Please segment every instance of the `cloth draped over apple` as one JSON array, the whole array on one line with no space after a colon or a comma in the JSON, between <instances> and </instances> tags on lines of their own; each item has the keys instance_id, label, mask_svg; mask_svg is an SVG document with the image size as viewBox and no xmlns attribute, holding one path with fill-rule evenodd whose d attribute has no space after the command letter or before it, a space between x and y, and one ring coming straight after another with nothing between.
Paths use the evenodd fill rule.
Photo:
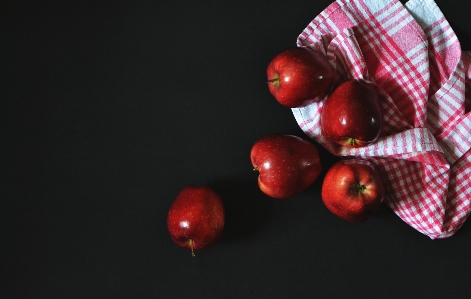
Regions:
<instances>
[{"instance_id":1,"label":"cloth draped over apple","mask_svg":"<svg viewBox=\"0 0 471 299\"><path fill-rule=\"evenodd\" d=\"M375 83L380 87L383 113L383 132L376 143L360 148L347 148L333 143L323 136L320 126L320 114L324 102L318 98L307 106L292 109L296 121L304 132L335 155L344 157L357 156L373 161L380 169L387 192L385 203L404 221L418 231L433 239L450 237L458 231L471 213L471 52L462 51L459 41L447 20L433 0L411 0L404 4L396 0L338 0L330 5L310 22L297 39L297 46L311 48L325 54L341 79L361 79Z\"/></svg>"}]
</instances>

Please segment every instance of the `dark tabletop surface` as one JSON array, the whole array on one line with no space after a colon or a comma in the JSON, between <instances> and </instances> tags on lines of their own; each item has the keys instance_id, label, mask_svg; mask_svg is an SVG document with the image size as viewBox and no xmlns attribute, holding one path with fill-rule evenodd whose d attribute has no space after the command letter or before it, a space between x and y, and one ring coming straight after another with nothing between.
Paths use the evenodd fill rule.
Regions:
<instances>
[{"instance_id":1,"label":"dark tabletop surface","mask_svg":"<svg viewBox=\"0 0 471 299\"><path fill-rule=\"evenodd\" d=\"M385 206L371 220L358 224L348 223L336 217L325 208L320 198L321 178L301 194L288 200L272 200L259 191L249 157L251 146L259 138L270 133L285 133L307 138L298 126L290 110L278 104L267 90L265 70L268 62L278 51L295 45L297 36L331 1L292 0L288 1L31 1L1 1L0 6L0 280L0 298L407 298L469 298L471 259L471 224L467 222L457 234L447 239L432 240L411 228ZM218 243L192 257L189 250L175 246L168 234L166 224L168 208L180 190L189 184L208 185L222 196L226 210L226 227ZM471 50L471 30L466 8L467 0L436 0L458 36L463 50ZM319 147L325 170L338 159Z\"/></svg>"}]
</instances>

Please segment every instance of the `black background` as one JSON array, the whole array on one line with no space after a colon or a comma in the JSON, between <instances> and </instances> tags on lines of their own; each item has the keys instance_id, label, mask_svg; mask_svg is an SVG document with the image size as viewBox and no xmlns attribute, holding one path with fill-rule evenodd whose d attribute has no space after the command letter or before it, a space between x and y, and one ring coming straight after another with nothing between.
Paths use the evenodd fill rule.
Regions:
<instances>
[{"instance_id":1,"label":"black background","mask_svg":"<svg viewBox=\"0 0 471 299\"><path fill-rule=\"evenodd\" d=\"M469 298L471 262L471 224L466 223L454 237L434 241L411 228L385 206L374 218L360 224L350 224L330 214L320 200L321 178L303 193L289 200L273 200L263 195L258 188L249 157L250 148L257 139L269 133L293 134L307 139L296 123L290 110L279 105L267 91L265 70L268 62L280 50L295 45L296 38L311 20L332 2L322 0L293 0L289 1L106 1L46 1L40 2L2 1L0 5L0 174L0 275L0 298ZM170 204L181 189L190 184L212 186L223 198L227 214L225 230L219 242L210 249L196 252L196 257L172 243L167 232L166 217ZM460 39L463 50L471 50L471 29L466 8L467 0L436 1ZM323 165L326 170L337 159L319 147Z\"/></svg>"}]
</instances>

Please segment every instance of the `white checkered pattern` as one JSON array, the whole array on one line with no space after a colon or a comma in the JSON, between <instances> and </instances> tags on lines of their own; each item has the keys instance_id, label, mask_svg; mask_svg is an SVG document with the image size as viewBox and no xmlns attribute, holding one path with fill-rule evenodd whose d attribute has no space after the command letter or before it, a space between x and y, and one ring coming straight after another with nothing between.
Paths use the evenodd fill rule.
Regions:
<instances>
[{"instance_id":1,"label":"white checkered pattern","mask_svg":"<svg viewBox=\"0 0 471 299\"><path fill-rule=\"evenodd\" d=\"M305 107L292 109L295 119L303 131L337 156L356 156L371 160L378 166L383 176L387 194L385 202L401 219L417 230L433 239L449 237L460 228L471 212L471 107L471 52L463 52L455 33L438 7L433 0L411 0L404 5L396 0L337 0L320 13L303 31L297 39L297 46L311 48L324 53L335 68L339 79L353 78L366 80L376 84L381 97L384 114L384 126L382 134L376 143L363 148L350 149L335 144L324 137L320 128L320 115L323 105L322 101L314 102Z\"/></svg>"}]
</instances>

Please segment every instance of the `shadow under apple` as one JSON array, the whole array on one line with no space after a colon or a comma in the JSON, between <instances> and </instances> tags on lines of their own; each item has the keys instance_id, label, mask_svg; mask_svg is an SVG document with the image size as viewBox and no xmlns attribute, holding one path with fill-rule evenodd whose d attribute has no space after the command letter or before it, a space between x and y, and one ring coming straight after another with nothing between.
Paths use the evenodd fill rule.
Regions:
<instances>
[{"instance_id":1,"label":"shadow under apple","mask_svg":"<svg viewBox=\"0 0 471 299\"><path fill-rule=\"evenodd\" d=\"M229 242L246 238L262 230L268 223L271 219L274 199L270 198L261 192L258 186L256 179L252 180L226 180L214 182L208 185L220 195L223 201L225 212L225 226L219 242Z\"/></svg>"},{"instance_id":2,"label":"shadow under apple","mask_svg":"<svg viewBox=\"0 0 471 299\"><path fill-rule=\"evenodd\" d=\"M398 217L390 207L389 207L383 202L380 206L378 210L373 217L381 218L383 219L387 219L396 220Z\"/></svg>"}]
</instances>

